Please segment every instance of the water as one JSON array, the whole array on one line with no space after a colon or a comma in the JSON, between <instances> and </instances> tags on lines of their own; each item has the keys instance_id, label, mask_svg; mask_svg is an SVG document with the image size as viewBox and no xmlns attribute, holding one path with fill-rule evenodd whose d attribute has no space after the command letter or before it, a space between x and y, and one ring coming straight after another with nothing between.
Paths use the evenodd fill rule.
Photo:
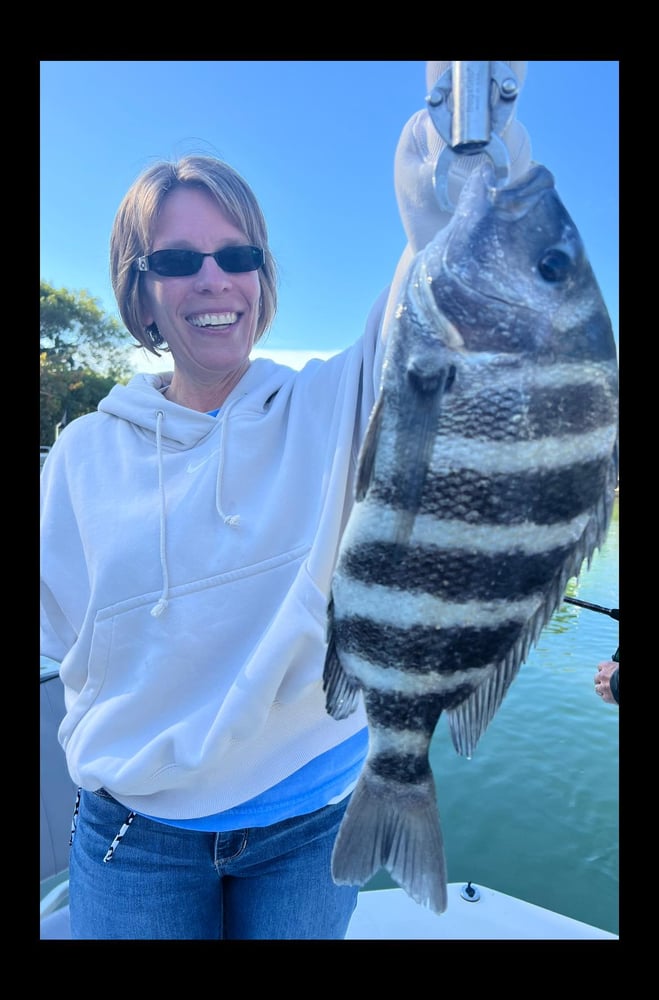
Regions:
<instances>
[{"instance_id":1,"label":"water","mask_svg":"<svg viewBox=\"0 0 659 1000\"><path fill-rule=\"evenodd\" d=\"M430 759L435 779L447 858L449 882L475 882L618 934L618 819L619 707L604 703L595 693L593 681L598 662L611 657L618 645L618 623L609 616L563 603L549 622L509 690L500 709L480 741L471 761L455 754L446 721L440 718L431 747ZM617 498L607 539L579 580L569 583L566 594L610 609L619 607L618 576L619 507ZM384 888L395 884L381 871L365 888Z\"/></svg>"}]
</instances>

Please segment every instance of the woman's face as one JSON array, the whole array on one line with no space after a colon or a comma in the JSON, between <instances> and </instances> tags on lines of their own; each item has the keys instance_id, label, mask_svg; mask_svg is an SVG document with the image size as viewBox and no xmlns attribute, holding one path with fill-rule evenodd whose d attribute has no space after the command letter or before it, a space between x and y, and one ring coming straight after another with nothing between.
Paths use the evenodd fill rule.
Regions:
<instances>
[{"instance_id":1,"label":"woman's face","mask_svg":"<svg viewBox=\"0 0 659 1000\"><path fill-rule=\"evenodd\" d=\"M163 277L150 270L143 274L140 300L143 325L155 324L171 351L179 377L186 376L195 382L209 383L215 378L223 379L232 374L242 374L247 367L255 338L260 306L260 284L258 271L226 273L211 256L204 258L201 268L196 274L177 277ZM163 203L154 234L153 252L163 249L186 249L210 253L231 245L243 246L249 243L247 236L227 219L209 192L195 188L177 187L168 193Z\"/></svg>"}]
</instances>

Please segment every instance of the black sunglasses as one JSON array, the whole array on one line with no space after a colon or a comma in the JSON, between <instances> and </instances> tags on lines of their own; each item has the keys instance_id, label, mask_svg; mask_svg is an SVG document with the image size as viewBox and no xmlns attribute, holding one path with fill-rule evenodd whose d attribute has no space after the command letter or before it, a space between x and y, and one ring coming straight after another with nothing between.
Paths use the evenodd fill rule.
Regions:
<instances>
[{"instance_id":1,"label":"black sunglasses","mask_svg":"<svg viewBox=\"0 0 659 1000\"><path fill-rule=\"evenodd\" d=\"M239 273L257 270L264 264L264 251L256 246L244 245L246 246L229 246L212 253L204 253L186 249L163 249L137 258L133 264L137 271L152 271L161 276L186 276L198 273L201 268L205 257L212 256L220 268L229 273Z\"/></svg>"}]
</instances>

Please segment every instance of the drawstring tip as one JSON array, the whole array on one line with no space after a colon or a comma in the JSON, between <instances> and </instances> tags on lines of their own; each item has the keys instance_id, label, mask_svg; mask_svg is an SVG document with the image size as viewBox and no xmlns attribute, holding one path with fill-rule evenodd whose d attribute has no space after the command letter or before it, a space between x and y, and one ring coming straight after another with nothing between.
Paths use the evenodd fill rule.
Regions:
<instances>
[{"instance_id":1,"label":"drawstring tip","mask_svg":"<svg viewBox=\"0 0 659 1000\"><path fill-rule=\"evenodd\" d=\"M155 618L160 617L164 612L168 606L168 602L164 599L160 599L155 606L151 609L150 614Z\"/></svg>"},{"instance_id":2,"label":"drawstring tip","mask_svg":"<svg viewBox=\"0 0 659 1000\"><path fill-rule=\"evenodd\" d=\"M229 515L224 517L224 524L231 527L237 527L240 523L240 515Z\"/></svg>"}]
</instances>

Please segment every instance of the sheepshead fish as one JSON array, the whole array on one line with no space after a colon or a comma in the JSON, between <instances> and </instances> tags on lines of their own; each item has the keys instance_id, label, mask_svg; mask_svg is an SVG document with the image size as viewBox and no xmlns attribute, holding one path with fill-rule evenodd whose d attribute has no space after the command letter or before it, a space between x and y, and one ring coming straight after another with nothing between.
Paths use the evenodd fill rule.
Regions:
<instances>
[{"instance_id":1,"label":"sheepshead fish","mask_svg":"<svg viewBox=\"0 0 659 1000\"><path fill-rule=\"evenodd\" d=\"M456 752L470 757L532 647L562 598L567 581L587 565L607 534L617 479L618 401L616 351L609 316L576 227L557 194L550 171L536 165L515 184L497 189L487 168L467 182L451 222L413 261L390 327L380 392L362 447L354 507L342 538L328 609L328 647L323 680L328 713L339 720L349 715L363 696L369 727L369 752L333 847L332 872L335 883L362 885L382 867L416 901L441 914L446 908L446 863L435 786L428 758L430 742L441 714L445 713Z\"/></svg>"}]
</instances>

